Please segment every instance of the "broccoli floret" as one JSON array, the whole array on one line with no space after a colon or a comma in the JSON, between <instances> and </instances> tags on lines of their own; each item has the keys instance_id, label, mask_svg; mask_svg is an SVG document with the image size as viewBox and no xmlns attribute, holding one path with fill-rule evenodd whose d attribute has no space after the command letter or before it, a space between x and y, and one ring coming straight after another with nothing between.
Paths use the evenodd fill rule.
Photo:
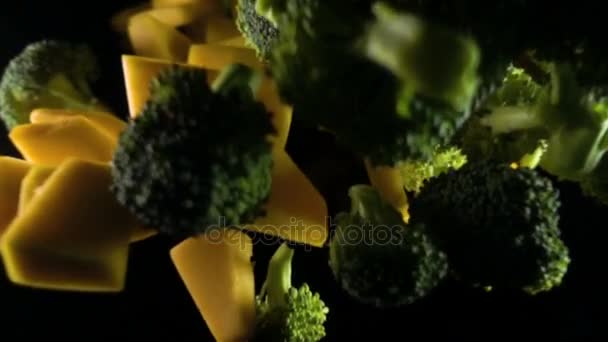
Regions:
<instances>
[{"instance_id":1,"label":"broccoli floret","mask_svg":"<svg viewBox=\"0 0 608 342\"><path fill-rule=\"evenodd\" d=\"M561 284L570 263L569 250L562 240L559 225L559 211L560 203L559 192L547 178L530 168L514 168L507 164L486 160L478 162L469 162L459 169L450 171L430 180L418 195L411 201L410 211L412 222L424 222L431 237L446 252L451 269L462 279L476 286L519 289L531 294L549 290Z\"/></svg>"},{"instance_id":2,"label":"broccoli floret","mask_svg":"<svg viewBox=\"0 0 608 342\"><path fill-rule=\"evenodd\" d=\"M399 165L401 173L403 185L406 191L415 193L419 193L421 189L428 180L446 172L451 169L458 169L464 165L467 161L467 157L462 152L459 148L453 146L445 148L438 147L430 161L407 161Z\"/></svg>"},{"instance_id":3,"label":"broccoli floret","mask_svg":"<svg viewBox=\"0 0 608 342\"><path fill-rule=\"evenodd\" d=\"M588 175L581 179L580 184L582 190L585 195L595 198L605 205L608 205L608 157L604 156L594 171Z\"/></svg>"},{"instance_id":4,"label":"broccoli floret","mask_svg":"<svg viewBox=\"0 0 608 342\"><path fill-rule=\"evenodd\" d=\"M392 307L410 304L428 295L441 281L447 274L447 259L444 253L437 248L426 235L424 225L407 225L403 222L402 215L382 198L373 187L366 185L353 185L349 191L351 202L351 211L340 213L336 216L336 229L330 243L330 251L329 264L337 281L346 292L361 302L380 307Z\"/></svg>"},{"instance_id":5,"label":"broccoli floret","mask_svg":"<svg viewBox=\"0 0 608 342\"><path fill-rule=\"evenodd\" d=\"M256 10L256 0L238 0L237 7L237 14L236 23L239 30L245 38L247 43L255 49L259 57L263 60L267 60L271 50L278 39L279 31L272 22L259 14Z\"/></svg>"},{"instance_id":6,"label":"broccoli floret","mask_svg":"<svg viewBox=\"0 0 608 342\"><path fill-rule=\"evenodd\" d=\"M552 64L547 66L552 81L543 87L540 93L516 105L500 104L489 104L490 113L481 119L481 123L491 129L493 136L497 136L511 134L518 138L524 135L532 135L547 142L547 148L540 162L540 167L561 179L575 181L579 181L593 171L607 150L608 146L604 138L608 129L608 98L595 91L582 89L577 83L571 68L567 65L558 65ZM527 89L525 93L534 86L523 84L520 88ZM529 144L529 151L538 144ZM514 84L512 88L518 88L521 84Z\"/></svg>"},{"instance_id":7,"label":"broccoli floret","mask_svg":"<svg viewBox=\"0 0 608 342\"><path fill-rule=\"evenodd\" d=\"M181 67L168 68L150 83L150 98L139 116L132 121L121 136L112 162L113 190L119 202L128 208L145 224L162 232L178 236L188 236L204 232L211 226L229 226L250 223L258 216L263 214L263 207L269 195L271 183L272 155L268 136L275 133L269 115L262 104L255 101L251 87L257 87L258 75L245 66L233 65L223 70L212 87L207 86L205 70Z\"/></svg>"},{"instance_id":8,"label":"broccoli floret","mask_svg":"<svg viewBox=\"0 0 608 342\"><path fill-rule=\"evenodd\" d=\"M83 110L101 110L105 107L96 99L90 87L92 83L98 79L99 73L97 60L90 48L85 45L73 44L65 41L51 40L43 40L28 44L22 51L9 62L4 71L0 85L0 116L9 130L20 124L28 123L30 114L33 109L44 107Z\"/></svg>"},{"instance_id":9,"label":"broccoli floret","mask_svg":"<svg viewBox=\"0 0 608 342\"><path fill-rule=\"evenodd\" d=\"M269 263L267 275L260 294L256 298L256 305L257 313L256 330L253 341L267 342L313 342L320 341L326 334L324 326L329 310L318 293L313 293L305 282L298 288L292 286L292 261L294 254L294 250L284 243L275 252Z\"/></svg>"},{"instance_id":10,"label":"broccoli floret","mask_svg":"<svg viewBox=\"0 0 608 342\"><path fill-rule=\"evenodd\" d=\"M300 117L321 126L335 134L339 142L376 165L394 165L400 161L408 159L429 159L437 146L447 143L467 117L467 113L451 105L451 98L460 96L444 96L443 86L434 83L431 73L410 75L412 82L408 83L389 69L366 56L363 41L374 42L367 30L368 24L374 19L370 1L361 1L350 4L317 0L287 0L273 12L280 32L279 38L270 56L269 66L282 97L293 105ZM429 52L432 46L425 46L421 40L415 39L412 44L401 44L405 47L418 46ZM452 80L467 79L468 75L449 75ZM460 73L461 69L455 66L455 74ZM414 72L413 61L408 70ZM449 81L460 85L467 82ZM389 44L387 37L384 43Z\"/></svg>"}]
</instances>

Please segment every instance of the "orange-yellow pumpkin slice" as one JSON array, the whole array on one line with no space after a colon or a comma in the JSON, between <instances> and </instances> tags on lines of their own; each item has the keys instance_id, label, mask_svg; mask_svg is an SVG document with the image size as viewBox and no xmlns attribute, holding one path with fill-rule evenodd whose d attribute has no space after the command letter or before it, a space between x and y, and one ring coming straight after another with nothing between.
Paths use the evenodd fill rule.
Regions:
<instances>
[{"instance_id":1,"label":"orange-yellow pumpkin slice","mask_svg":"<svg viewBox=\"0 0 608 342\"><path fill-rule=\"evenodd\" d=\"M0 159L0 238L7 227L17 215L19 204L19 195L22 181L28 172L31 166L31 164L21 159L11 157L3 156Z\"/></svg>"},{"instance_id":2,"label":"orange-yellow pumpkin slice","mask_svg":"<svg viewBox=\"0 0 608 342\"><path fill-rule=\"evenodd\" d=\"M179 274L208 327L217 341L247 341L254 332L255 322L255 287L253 266L251 261L252 253L252 240L245 234L235 230L225 228L213 230L202 236L190 238L182 242L170 251L171 258Z\"/></svg>"},{"instance_id":3,"label":"orange-yellow pumpkin slice","mask_svg":"<svg viewBox=\"0 0 608 342\"><path fill-rule=\"evenodd\" d=\"M40 192L30 200L23 213L19 214L8 227L1 241L1 251L7 276L13 283L25 286L47 289L81 291L116 292L123 289L126 277L129 240L134 223L131 215L117 203L109 188L111 182L110 165L74 159L69 159L64 162L49 176Z\"/></svg>"},{"instance_id":4,"label":"orange-yellow pumpkin slice","mask_svg":"<svg viewBox=\"0 0 608 342\"><path fill-rule=\"evenodd\" d=\"M291 241L322 248L328 237L327 223L328 211L325 200L306 176L283 149L273 149L274 166L272 173L272 181L271 192L266 208L267 215L257 219L254 224L244 226L245 229L278 237Z\"/></svg>"},{"instance_id":5,"label":"orange-yellow pumpkin slice","mask_svg":"<svg viewBox=\"0 0 608 342\"><path fill-rule=\"evenodd\" d=\"M9 134L10 139L27 161L48 166L57 166L67 158L71 157L90 161L103 162L107 163L111 161L116 144L110 136L97 128L93 123L83 116L74 116L57 122L35 123L16 126Z\"/></svg>"},{"instance_id":6,"label":"orange-yellow pumpkin slice","mask_svg":"<svg viewBox=\"0 0 608 342\"><path fill-rule=\"evenodd\" d=\"M165 59L178 62L182 62L186 60L188 55L188 50L191 43L189 38L174 28L160 21L154 17L146 13L140 13L130 18L127 30L130 42L135 54L147 57Z\"/></svg>"}]
</instances>

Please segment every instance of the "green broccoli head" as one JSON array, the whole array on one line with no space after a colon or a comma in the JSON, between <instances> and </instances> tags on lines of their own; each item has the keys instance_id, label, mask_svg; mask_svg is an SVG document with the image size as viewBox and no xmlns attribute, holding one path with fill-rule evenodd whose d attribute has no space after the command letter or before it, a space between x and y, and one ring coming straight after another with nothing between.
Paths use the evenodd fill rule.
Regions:
<instances>
[{"instance_id":1,"label":"green broccoli head","mask_svg":"<svg viewBox=\"0 0 608 342\"><path fill-rule=\"evenodd\" d=\"M561 283L567 271L570 261L568 249L560 237L558 210L560 206L559 193L548 178L543 177L535 170L527 168L514 169L507 164L486 160L478 162L469 162L457 170L452 170L429 181L410 205L410 214L413 222L424 222L434 241L445 250L452 270L463 279L475 285L519 289L532 293L550 290Z\"/></svg>"},{"instance_id":2,"label":"green broccoli head","mask_svg":"<svg viewBox=\"0 0 608 342\"><path fill-rule=\"evenodd\" d=\"M256 298L257 320L254 341L299 342L313 342L320 341L326 334L324 326L329 310L318 293L313 293L305 282L299 288L293 287L291 281L291 268L294 251L286 244L282 244L277 250L271 259L268 268L267 276L261 292Z\"/></svg>"},{"instance_id":3,"label":"green broccoli head","mask_svg":"<svg viewBox=\"0 0 608 342\"><path fill-rule=\"evenodd\" d=\"M28 44L22 51L9 62L4 71L0 84L0 116L9 130L16 125L28 123L30 114L33 109L44 107L84 110L98 110L103 108L99 101L95 98L90 86L99 76L97 60L88 46L69 43L65 41L51 40L43 40Z\"/></svg>"},{"instance_id":4,"label":"green broccoli head","mask_svg":"<svg viewBox=\"0 0 608 342\"><path fill-rule=\"evenodd\" d=\"M248 44L255 48L258 55L262 60L267 60L272 49L278 38L279 32L278 30L272 22L259 14L256 10L256 0L238 0L237 7L237 14L236 23L239 30L245 38Z\"/></svg>"},{"instance_id":5,"label":"green broccoli head","mask_svg":"<svg viewBox=\"0 0 608 342\"><path fill-rule=\"evenodd\" d=\"M427 96L418 92L410 93L411 87L404 87L404 82L390 70L366 57L358 46L372 17L370 1L360 1L353 4L316 0L288 1L274 13L281 33L270 57L269 66L283 98L292 104L300 117L321 126L335 134L338 141L376 165L393 165L404 159L428 159L437 146L448 142L467 116L466 112L459 111L439 96Z\"/></svg>"},{"instance_id":6,"label":"green broccoli head","mask_svg":"<svg viewBox=\"0 0 608 342\"><path fill-rule=\"evenodd\" d=\"M330 253L329 264L337 281L346 292L361 302L378 307L390 307L410 304L428 295L447 274L447 259L444 253L438 249L426 235L423 224L406 226L400 213L381 198L377 191L367 185L355 185L348 191L351 198L351 213L339 213L336 218L337 226L330 243Z\"/></svg>"},{"instance_id":7,"label":"green broccoli head","mask_svg":"<svg viewBox=\"0 0 608 342\"><path fill-rule=\"evenodd\" d=\"M120 203L128 208L145 224L167 234L187 236L203 232L210 226L230 226L252 222L255 217L263 214L262 208L270 193L272 164L271 145L267 137L275 131L263 105L254 100L250 85L256 75L249 69L237 64L225 69L211 89L207 84L205 71L201 69L174 67L165 70L152 82L150 99L138 117L132 121L121 136L112 163L113 184L112 189Z\"/></svg>"}]
</instances>

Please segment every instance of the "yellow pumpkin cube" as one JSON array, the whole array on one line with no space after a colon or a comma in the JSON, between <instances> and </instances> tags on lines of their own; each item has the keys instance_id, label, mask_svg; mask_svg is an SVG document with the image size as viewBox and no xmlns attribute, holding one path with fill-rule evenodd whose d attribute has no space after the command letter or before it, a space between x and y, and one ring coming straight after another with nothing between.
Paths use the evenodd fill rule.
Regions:
<instances>
[{"instance_id":1,"label":"yellow pumpkin cube","mask_svg":"<svg viewBox=\"0 0 608 342\"><path fill-rule=\"evenodd\" d=\"M22 180L18 200L18 216L24 213L26 208L34 197L43 191L43 185L56 168L39 165L33 165Z\"/></svg>"},{"instance_id":2,"label":"yellow pumpkin cube","mask_svg":"<svg viewBox=\"0 0 608 342\"><path fill-rule=\"evenodd\" d=\"M401 172L398 167L380 166L372 166L369 160L365 160L365 164L368 176L371 184L379 193L382 198L389 203L402 214L405 223L409 221L409 214L408 210L409 206L407 197L404 188L401 176Z\"/></svg>"},{"instance_id":3,"label":"yellow pumpkin cube","mask_svg":"<svg viewBox=\"0 0 608 342\"><path fill-rule=\"evenodd\" d=\"M38 123L19 125L12 129L8 137L27 161L48 166L57 166L67 158L72 157L90 161L105 162L110 162L116 145L116 141L99 129L89 120L82 116L75 116L56 122Z\"/></svg>"},{"instance_id":4,"label":"yellow pumpkin cube","mask_svg":"<svg viewBox=\"0 0 608 342\"><path fill-rule=\"evenodd\" d=\"M135 224L130 214L118 204L110 190L111 178L109 165L68 158L50 175L37 195L33 196L23 212L14 219L7 229L1 241L1 251L7 276L13 283L25 286L48 289L80 291L115 292L123 289L125 281L130 235Z\"/></svg>"},{"instance_id":5,"label":"yellow pumpkin cube","mask_svg":"<svg viewBox=\"0 0 608 342\"><path fill-rule=\"evenodd\" d=\"M140 13L130 18L127 30L130 42L135 54L147 57L165 59L178 62L182 62L187 59L189 47L191 43L189 38L174 28L145 13Z\"/></svg>"},{"instance_id":6,"label":"yellow pumpkin cube","mask_svg":"<svg viewBox=\"0 0 608 342\"><path fill-rule=\"evenodd\" d=\"M26 161L12 157L2 156L0 159L0 237L2 236L5 230L17 215L19 204L19 195L22 181L30 169L31 165Z\"/></svg>"},{"instance_id":7,"label":"yellow pumpkin cube","mask_svg":"<svg viewBox=\"0 0 608 342\"><path fill-rule=\"evenodd\" d=\"M252 253L252 240L245 234L234 229L223 228L212 230L207 234L185 240L170 251L171 259L198 309L211 332L217 341L245 341L252 336L255 326L255 287L253 266L251 261Z\"/></svg>"},{"instance_id":8,"label":"yellow pumpkin cube","mask_svg":"<svg viewBox=\"0 0 608 342\"><path fill-rule=\"evenodd\" d=\"M325 200L306 176L301 171L285 151L281 149L273 149L274 168L272 172L272 180L271 193L266 207L267 215L256 220L254 224L244 226L244 229L282 238L291 241L322 248L328 237L328 230L327 226L328 210Z\"/></svg>"},{"instance_id":9,"label":"yellow pumpkin cube","mask_svg":"<svg viewBox=\"0 0 608 342\"><path fill-rule=\"evenodd\" d=\"M213 44L228 39L236 37L241 36L241 34L236 25L234 19L221 16L212 16L206 20L206 28L205 43L209 44Z\"/></svg>"},{"instance_id":10,"label":"yellow pumpkin cube","mask_svg":"<svg viewBox=\"0 0 608 342\"><path fill-rule=\"evenodd\" d=\"M92 124L101 131L105 133L116 143L121 132L127 127L127 123L111 113L103 112L84 112L73 110L41 108L32 111L30 115L30 123L50 123L62 121L66 119L72 118L80 115L86 118Z\"/></svg>"}]
</instances>

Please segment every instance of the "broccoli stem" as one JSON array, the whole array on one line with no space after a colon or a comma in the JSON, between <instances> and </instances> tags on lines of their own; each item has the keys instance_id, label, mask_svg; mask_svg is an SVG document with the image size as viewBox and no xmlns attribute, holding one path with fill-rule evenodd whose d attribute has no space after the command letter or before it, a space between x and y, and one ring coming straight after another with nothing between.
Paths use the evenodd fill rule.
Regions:
<instances>
[{"instance_id":1,"label":"broccoli stem","mask_svg":"<svg viewBox=\"0 0 608 342\"><path fill-rule=\"evenodd\" d=\"M225 96L233 92L240 94L248 94L250 91L254 98L261 85L262 78L259 73L241 64L231 64L223 69L211 86L212 91Z\"/></svg>"},{"instance_id":2,"label":"broccoli stem","mask_svg":"<svg viewBox=\"0 0 608 342\"><path fill-rule=\"evenodd\" d=\"M261 292L267 296L267 298L270 307L287 306L286 298L289 290L292 286L291 280L292 270L292 261L294 254L294 250L289 247L285 242L276 250L269 263L266 279Z\"/></svg>"}]
</instances>

